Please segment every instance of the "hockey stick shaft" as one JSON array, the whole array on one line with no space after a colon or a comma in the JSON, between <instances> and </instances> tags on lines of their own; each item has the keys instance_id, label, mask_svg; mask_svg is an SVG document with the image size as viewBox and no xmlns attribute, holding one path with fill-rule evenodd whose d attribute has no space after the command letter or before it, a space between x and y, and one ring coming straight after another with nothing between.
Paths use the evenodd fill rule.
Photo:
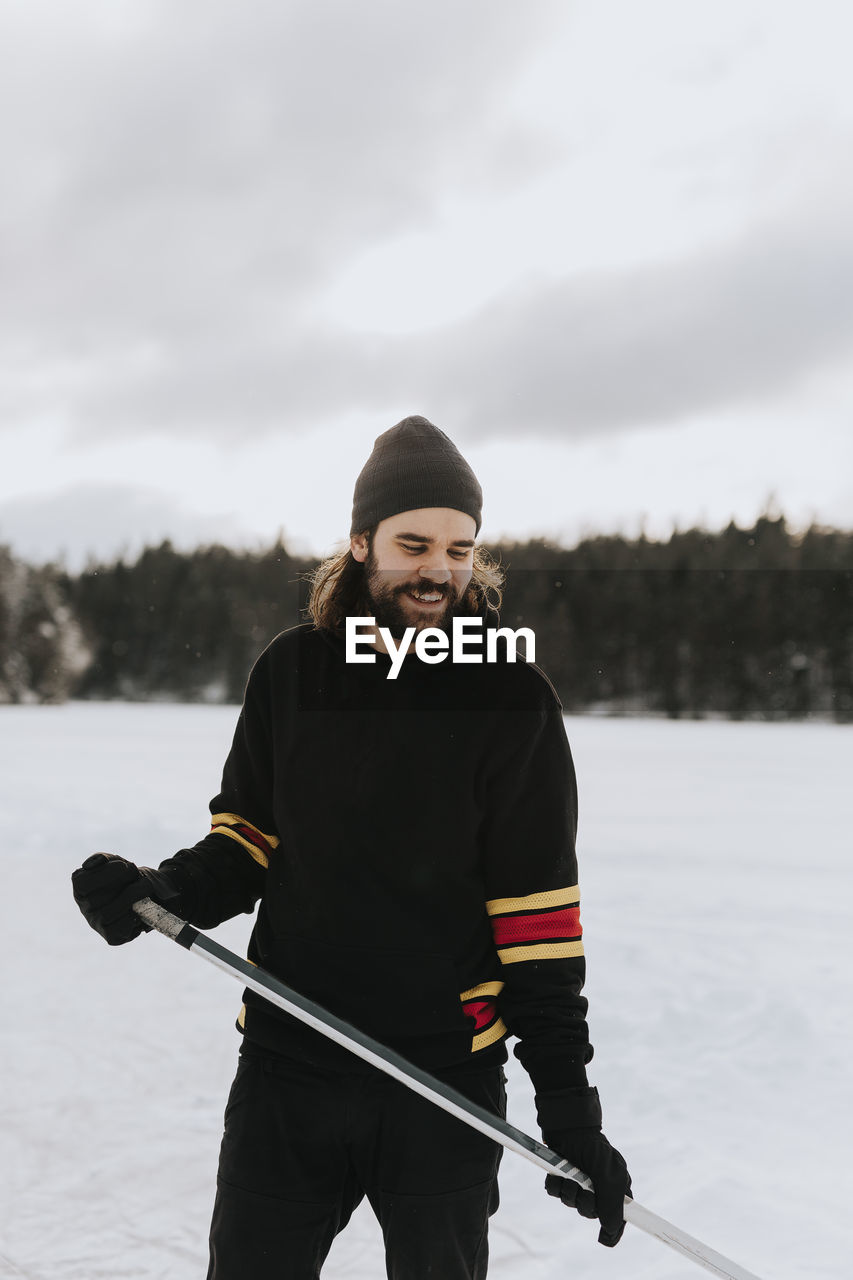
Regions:
<instances>
[{"instance_id":1,"label":"hockey stick shaft","mask_svg":"<svg viewBox=\"0 0 853 1280\"><path fill-rule=\"evenodd\" d=\"M251 990L436 1105L509 1150L514 1151L549 1174L557 1174L577 1182L586 1189L593 1189L590 1179L557 1153L471 1100L297 992L249 961L241 958L148 898L134 903L134 911L154 929L211 963L215 967L242 981ZM629 1198L625 1198L624 1218L723 1280L760 1280L756 1276Z\"/></svg>"}]
</instances>

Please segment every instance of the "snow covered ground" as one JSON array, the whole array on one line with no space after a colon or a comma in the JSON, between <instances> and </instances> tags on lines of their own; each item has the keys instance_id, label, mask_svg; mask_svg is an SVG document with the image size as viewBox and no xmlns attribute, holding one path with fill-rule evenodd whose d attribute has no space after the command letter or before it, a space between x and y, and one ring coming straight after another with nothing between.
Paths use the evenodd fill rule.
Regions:
<instances>
[{"instance_id":1,"label":"snow covered ground","mask_svg":"<svg viewBox=\"0 0 853 1280\"><path fill-rule=\"evenodd\" d=\"M581 878L595 1059L590 1071L602 1094L607 1133L630 1161L637 1199L769 1280L851 1275L853 1166L851 902L853 898L853 730L844 727L574 719L567 722L578 768L581 798ZM222 1112L235 1061L239 985L153 933L124 948L109 949L85 926L70 896L69 873L92 851L105 848L151 864L202 834L236 716L235 708L80 704L53 708L0 707L0 814L4 833L0 933L3 963L0 1116L0 1275L45 1280L202 1278ZM543 1194L541 1173L516 1156L504 1157L501 1207L493 1222L491 1275L498 1280L686 1280L703 1272L631 1226L615 1252L596 1245L594 1227ZM333 1249L323 1280L377 1280L385 1272L370 1210L360 1211ZM533 1130L530 1087L513 1062L510 1069L510 1120ZM242 951L251 925L247 916L216 931L225 944Z\"/></svg>"}]
</instances>

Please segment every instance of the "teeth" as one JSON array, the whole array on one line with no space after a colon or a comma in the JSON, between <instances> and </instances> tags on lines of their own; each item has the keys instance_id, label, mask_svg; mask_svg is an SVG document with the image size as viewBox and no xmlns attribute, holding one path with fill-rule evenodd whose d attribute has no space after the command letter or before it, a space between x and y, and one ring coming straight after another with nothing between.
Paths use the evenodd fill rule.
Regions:
<instances>
[{"instance_id":1,"label":"teeth","mask_svg":"<svg viewBox=\"0 0 853 1280\"><path fill-rule=\"evenodd\" d=\"M424 593L415 590L412 594L417 598L423 601L430 602L439 602L442 598L441 593L434 592Z\"/></svg>"}]
</instances>

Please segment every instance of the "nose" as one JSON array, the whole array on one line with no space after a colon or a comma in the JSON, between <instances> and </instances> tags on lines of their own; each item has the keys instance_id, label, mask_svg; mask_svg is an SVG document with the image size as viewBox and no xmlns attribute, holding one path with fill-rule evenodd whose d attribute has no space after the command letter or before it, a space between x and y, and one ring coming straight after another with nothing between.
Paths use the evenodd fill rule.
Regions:
<instances>
[{"instance_id":1,"label":"nose","mask_svg":"<svg viewBox=\"0 0 853 1280\"><path fill-rule=\"evenodd\" d=\"M443 557L437 555L429 564L421 565L419 569L419 577L436 584L442 584L452 580L452 573L448 563Z\"/></svg>"}]
</instances>

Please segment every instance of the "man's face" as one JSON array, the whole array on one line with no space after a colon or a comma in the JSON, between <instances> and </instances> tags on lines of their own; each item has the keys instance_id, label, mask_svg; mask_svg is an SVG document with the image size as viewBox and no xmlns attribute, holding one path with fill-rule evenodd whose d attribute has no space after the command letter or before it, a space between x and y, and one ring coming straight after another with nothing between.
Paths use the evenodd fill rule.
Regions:
<instances>
[{"instance_id":1,"label":"man's face","mask_svg":"<svg viewBox=\"0 0 853 1280\"><path fill-rule=\"evenodd\" d=\"M427 508L402 513L385 519L377 526L369 547L365 535L356 535L350 540L353 557L365 565L365 583L373 614L378 626L385 626L398 639L407 627L414 626L418 632L428 627L447 627L471 579L476 528L475 519L464 513L450 508Z\"/></svg>"}]
</instances>

